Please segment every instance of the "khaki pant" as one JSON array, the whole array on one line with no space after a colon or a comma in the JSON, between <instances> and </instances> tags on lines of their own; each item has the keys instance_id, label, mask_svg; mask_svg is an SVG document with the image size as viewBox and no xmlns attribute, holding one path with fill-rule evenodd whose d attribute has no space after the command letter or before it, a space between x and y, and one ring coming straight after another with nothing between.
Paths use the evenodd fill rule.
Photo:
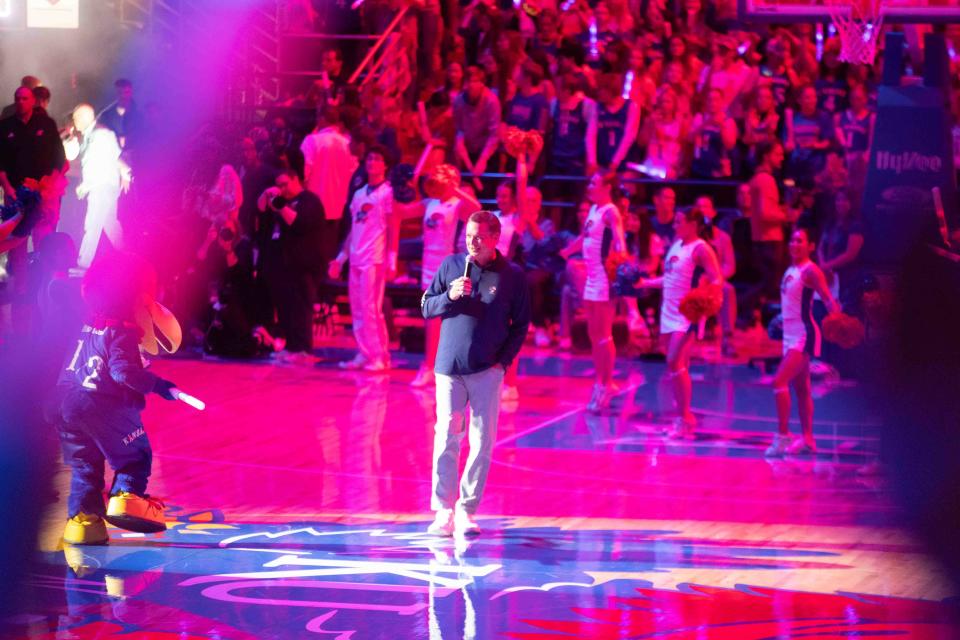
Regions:
<instances>
[{"instance_id":1,"label":"khaki pant","mask_svg":"<svg viewBox=\"0 0 960 640\"><path fill-rule=\"evenodd\" d=\"M431 506L432 510L459 508L471 514L476 512L485 487L496 437L501 388L504 375L503 367L496 366L474 374L449 376L436 374L437 419L434 445ZM461 442L464 436L465 416L468 403L470 407L469 434L469 454L460 484L459 499L457 499L457 477Z\"/></svg>"}]
</instances>

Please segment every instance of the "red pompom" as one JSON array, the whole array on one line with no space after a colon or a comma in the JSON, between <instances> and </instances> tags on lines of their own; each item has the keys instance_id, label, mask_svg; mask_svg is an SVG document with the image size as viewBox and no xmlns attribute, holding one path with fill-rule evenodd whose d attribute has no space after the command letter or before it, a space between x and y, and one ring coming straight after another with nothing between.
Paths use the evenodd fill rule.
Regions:
<instances>
[{"instance_id":1,"label":"red pompom","mask_svg":"<svg viewBox=\"0 0 960 640\"><path fill-rule=\"evenodd\" d=\"M846 349L852 348L861 344L865 338L865 329L863 324L859 319L841 312L834 312L827 315L822 324L824 338L828 341Z\"/></svg>"},{"instance_id":2,"label":"red pompom","mask_svg":"<svg viewBox=\"0 0 960 640\"><path fill-rule=\"evenodd\" d=\"M59 170L54 170L51 174L43 176L39 181L35 179L29 178L25 179L23 183L26 187L39 193L44 202L58 200L64 195L68 182L65 176Z\"/></svg>"},{"instance_id":3,"label":"red pompom","mask_svg":"<svg viewBox=\"0 0 960 640\"><path fill-rule=\"evenodd\" d=\"M523 154L530 156L538 154L543 149L543 140L541 134L536 131L525 131L515 127L508 127L503 134L503 142L506 152L511 156L516 158Z\"/></svg>"},{"instance_id":4,"label":"red pompom","mask_svg":"<svg viewBox=\"0 0 960 640\"><path fill-rule=\"evenodd\" d=\"M716 315L721 309L723 301L723 295L722 286L715 284L705 284L690 290L681 300L679 308L681 313L692 323L696 323L703 319Z\"/></svg>"},{"instance_id":5,"label":"red pompom","mask_svg":"<svg viewBox=\"0 0 960 640\"><path fill-rule=\"evenodd\" d=\"M441 164L435 168L424 184L424 191L427 196L431 198L439 199L443 197L450 186L456 188L460 186L461 178L459 170L451 164Z\"/></svg>"},{"instance_id":6,"label":"red pompom","mask_svg":"<svg viewBox=\"0 0 960 640\"><path fill-rule=\"evenodd\" d=\"M620 265L630 261L630 255L624 252L612 251L608 254L604 264L608 279L611 283L615 281L617 277L617 269Z\"/></svg>"}]
</instances>

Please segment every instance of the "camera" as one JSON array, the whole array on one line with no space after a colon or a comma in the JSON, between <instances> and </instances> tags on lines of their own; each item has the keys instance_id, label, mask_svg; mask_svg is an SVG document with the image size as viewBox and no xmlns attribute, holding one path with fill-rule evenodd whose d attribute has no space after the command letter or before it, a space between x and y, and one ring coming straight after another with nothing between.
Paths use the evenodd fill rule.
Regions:
<instances>
[{"instance_id":1,"label":"camera","mask_svg":"<svg viewBox=\"0 0 960 640\"><path fill-rule=\"evenodd\" d=\"M277 211L284 208L287 204L287 200L282 196L278 195L273 197L270 201L270 207Z\"/></svg>"},{"instance_id":2,"label":"camera","mask_svg":"<svg viewBox=\"0 0 960 640\"><path fill-rule=\"evenodd\" d=\"M233 242L236 237L234 230L228 227L223 227L218 231L218 236L221 241L228 242Z\"/></svg>"}]
</instances>

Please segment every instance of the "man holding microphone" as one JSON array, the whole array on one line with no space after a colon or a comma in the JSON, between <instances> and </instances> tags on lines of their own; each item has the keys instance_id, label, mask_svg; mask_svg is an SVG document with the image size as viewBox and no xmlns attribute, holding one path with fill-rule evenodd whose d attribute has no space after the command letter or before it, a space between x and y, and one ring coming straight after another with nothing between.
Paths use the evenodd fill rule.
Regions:
<instances>
[{"instance_id":1,"label":"man holding microphone","mask_svg":"<svg viewBox=\"0 0 960 640\"><path fill-rule=\"evenodd\" d=\"M480 534L480 528L474 519L486 482L496 435L500 394L504 373L521 349L530 321L528 290L523 270L505 259L496 249L500 234L500 221L488 211L477 211L470 216L466 228L467 255L453 254L443 261L421 303L424 318L442 317L439 347L435 366L437 408L433 460L431 508L436 512L436 518L427 533L447 536ZM470 451L457 496L459 452L465 429L465 414L468 403L470 407L469 434Z\"/></svg>"}]
</instances>

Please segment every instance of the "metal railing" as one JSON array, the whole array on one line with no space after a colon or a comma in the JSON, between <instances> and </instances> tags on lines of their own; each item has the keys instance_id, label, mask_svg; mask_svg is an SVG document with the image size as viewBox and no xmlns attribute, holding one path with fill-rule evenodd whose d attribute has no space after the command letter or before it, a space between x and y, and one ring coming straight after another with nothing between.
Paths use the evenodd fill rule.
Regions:
<instances>
[{"instance_id":1,"label":"metal railing","mask_svg":"<svg viewBox=\"0 0 960 640\"><path fill-rule=\"evenodd\" d=\"M394 32L409 10L410 5L406 5L400 10L367 53L348 80L348 84L354 84L371 62L379 50Z\"/></svg>"}]
</instances>

